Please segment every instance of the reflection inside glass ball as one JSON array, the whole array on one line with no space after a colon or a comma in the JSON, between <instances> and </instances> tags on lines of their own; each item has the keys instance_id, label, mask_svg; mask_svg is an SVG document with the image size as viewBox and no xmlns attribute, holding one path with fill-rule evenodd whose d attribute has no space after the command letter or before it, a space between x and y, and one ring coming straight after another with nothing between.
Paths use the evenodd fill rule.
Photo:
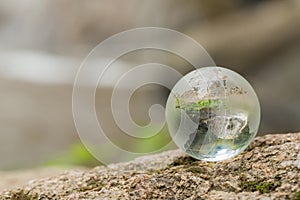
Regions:
<instances>
[{"instance_id":1,"label":"reflection inside glass ball","mask_svg":"<svg viewBox=\"0 0 300 200\"><path fill-rule=\"evenodd\" d=\"M166 111L167 122L170 133L175 143L183 150L193 157L197 159L208 161L219 161L233 157L243 151L250 143L256 134L258 130L260 119L260 108L258 99L251 85L241 76L235 72L225 68L217 67L206 67L192 71L177 82L170 94L167 102Z\"/></svg>"}]
</instances>

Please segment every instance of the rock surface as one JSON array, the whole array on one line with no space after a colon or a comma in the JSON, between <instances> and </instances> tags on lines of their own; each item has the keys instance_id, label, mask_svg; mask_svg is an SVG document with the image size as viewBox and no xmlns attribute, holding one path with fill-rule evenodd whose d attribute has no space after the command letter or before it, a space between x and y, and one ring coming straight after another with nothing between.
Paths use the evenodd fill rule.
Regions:
<instances>
[{"instance_id":1,"label":"rock surface","mask_svg":"<svg viewBox=\"0 0 300 200\"><path fill-rule=\"evenodd\" d=\"M161 154L143 157L127 163L114 164L107 167L100 166L90 170L86 170L68 171L59 175L47 178L32 181L21 187L0 192L0 199L300 199L300 133L294 134L268 135L261 137L257 137L247 150L232 159L216 163L205 162L195 160L178 150L165 152Z\"/></svg>"},{"instance_id":2,"label":"rock surface","mask_svg":"<svg viewBox=\"0 0 300 200\"><path fill-rule=\"evenodd\" d=\"M0 171L0 191L4 190L5 189L9 189L14 187L18 187L23 185L29 181L33 180L34 179L40 179L52 176L63 173L64 172L71 169L74 170L86 170L89 168L77 167L72 167L72 169L70 165L70 167L49 167L37 168L17 170L7 171Z\"/></svg>"}]
</instances>

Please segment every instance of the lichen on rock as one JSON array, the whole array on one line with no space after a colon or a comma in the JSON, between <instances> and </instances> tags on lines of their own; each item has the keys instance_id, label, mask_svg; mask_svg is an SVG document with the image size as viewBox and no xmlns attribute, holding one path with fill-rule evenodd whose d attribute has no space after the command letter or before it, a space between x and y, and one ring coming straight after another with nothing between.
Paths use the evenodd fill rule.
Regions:
<instances>
[{"instance_id":1,"label":"lichen on rock","mask_svg":"<svg viewBox=\"0 0 300 200\"><path fill-rule=\"evenodd\" d=\"M300 183L300 168L299 163L300 137L300 133L288 134L268 135L261 137L257 137L247 150L241 154L231 159L224 161L215 163L196 160L190 157L178 150L165 152L160 154L142 157L130 162L111 165L107 167L101 166L85 171L68 171L57 176L32 181L21 187L0 192L0 199L118 199L227 199L299 199Z\"/></svg>"}]
</instances>

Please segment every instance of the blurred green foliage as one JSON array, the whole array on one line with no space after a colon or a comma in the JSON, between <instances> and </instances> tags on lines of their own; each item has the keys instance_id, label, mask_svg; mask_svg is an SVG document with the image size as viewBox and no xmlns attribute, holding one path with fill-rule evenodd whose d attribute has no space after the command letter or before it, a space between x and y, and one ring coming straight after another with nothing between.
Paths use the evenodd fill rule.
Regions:
<instances>
[{"instance_id":1,"label":"blurred green foliage","mask_svg":"<svg viewBox=\"0 0 300 200\"><path fill-rule=\"evenodd\" d=\"M79 141L72 145L66 151L61 154L50 157L44 164L47 166L83 166L92 167L103 164L95 158L94 158L84 145ZM175 149L176 147L171 138L169 134L166 125L157 133L153 133L156 128L152 127L147 128L142 132L138 133L141 137L138 142L134 142L126 144L131 147L130 151L137 153L145 153L158 152L162 151L161 149L171 142L172 142L168 149ZM104 144L97 148L98 152L99 150L106 160L109 157L115 157L119 156L118 152L114 152L110 150L108 152L109 147ZM96 148L91 145L87 148L95 150ZM154 136L147 138L143 138L143 136L148 136L153 134Z\"/></svg>"},{"instance_id":2,"label":"blurred green foliage","mask_svg":"<svg viewBox=\"0 0 300 200\"><path fill-rule=\"evenodd\" d=\"M102 164L95 158L94 158L81 142L77 142L70 146L70 147L67 151L61 154L54 157L49 158L49 160L44 164L47 166L72 166L76 165L81 166L86 166L91 167L96 166Z\"/></svg>"},{"instance_id":3,"label":"blurred green foliage","mask_svg":"<svg viewBox=\"0 0 300 200\"><path fill-rule=\"evenodd\" d=\"M134 145L134 151L140 153L145 153L157 151L159 152L161 149L171 142L170 146L169 147L170 149L174 149L177 147L176 146L172 141L172 139L168 131L167 126L165 126L157 133L153 133L154 130L158 130L151 127L147 128L142 132L138 134L142 136L141 137L154 134L154 136L147 138L142 138L135 144Z\"/></svg>"}]
</instances>

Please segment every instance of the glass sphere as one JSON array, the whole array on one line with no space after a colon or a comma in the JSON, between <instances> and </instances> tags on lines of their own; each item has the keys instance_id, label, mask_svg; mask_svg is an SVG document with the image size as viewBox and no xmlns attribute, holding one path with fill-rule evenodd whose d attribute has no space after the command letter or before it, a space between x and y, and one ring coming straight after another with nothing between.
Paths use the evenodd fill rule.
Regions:
<instances>
[{"instance_id":1,"label":"glass sphere","mask_svg":"<svg viewBox=\"0 0 300 200\"><path fill-rule=\"evenodd\" d=\"M231 70L220 67L205 67L190 72L178 81L172 90L169 96L166 107L166 117L169 131L173 139L177 146L196 159L208 161L221 161L232 157L243 151L250 143L255 136L258 130L260 121L260 107L258 99L251 85L239 74Z\"/></svg>"}]
</instances>

